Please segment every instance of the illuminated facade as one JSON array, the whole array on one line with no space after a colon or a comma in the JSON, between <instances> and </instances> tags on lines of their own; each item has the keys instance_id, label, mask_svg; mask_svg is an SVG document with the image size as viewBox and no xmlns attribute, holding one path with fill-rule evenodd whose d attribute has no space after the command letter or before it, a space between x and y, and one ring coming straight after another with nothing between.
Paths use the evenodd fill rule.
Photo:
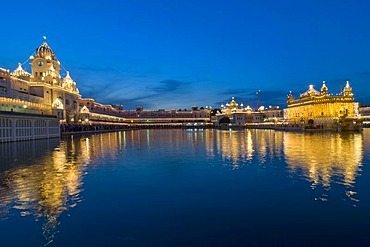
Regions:
<instances>
[{"instance_id":1,"label":"illuminated facade","mask_svg":"<svg viewBox=\"0 0 370 247\"><path fill-rule=\"evenodd\" d=\"M279 107L270 107L266 110L262 105L257 111L253 111L250 106L244 107L243 102L239 105L232 96L232 100L224 105L221 105L221 112L216 114L216 122L218 125L222 125L226 123L233 126L245 126L246 124L250 124L271 123L271 122L275 123L283 119L283 111L279 109Z\"/></svg>"},{"instance_id":2,"label":"illuminated facade","mask_svg":"<svg viewBox=\"0 0 370 247\"><path fill-rule=\"evenodd\" d=\"M348 81L347 82L345 88L339 95L330 95L328 88L324 81L319 93L314 89L313 85L310 85L308 90L304 93L300 95L299 99L295 99L291 92L288 96L287 101L287 120L291 123L325 129L334 129L338 128L351 130L349 129L357 129L361 124L359 113L359 104L355 102L353 93Z\"/></svg>"},{"instance_id":3,"label":"illuminated facade","mask_svg":"<svg viewBox=\"0 0 370 247\"><path fill-rule=\"evenodd\" d=\"M31 73L24 70L21 63L13 72L0 68L0 142L5 142L56 137L60 137L60 122L72 123L78 121L79 103L80 95L75 83L67 71L63 80L60 74L60 62L58 61L54 52L47 43L45 36L43 43L36 49L34 54L29 59L31 66Z\"/></svg>"},{"instance_id":4,"label":"illuminated facade","mask_svg":"<svg viewBox=\"0 0 370 247\"><path fill-rule=\"evenodd\" d=\"M33 128L35 124L32 119L42 115L43 119L49 117L48 121L42 124L42 126L50 126L54 129L46 132L54 133L55 123L63 123L62 131L71 129L66 125L86 125L85 130L98 130L87 126L96 125L107 125L122 128L132 125L143 126L167 125L176 126L187 124L196 125L197 123L210 124L210 109L198 109L196 107L189 111L183 110L164 110L150 111L141 109L134 111L123 111L122 105L104 105L96 102L92 99L82 99L76 84L70 75L68 71L64 71L66 75L62 79L61 72L62 67L53 50L48 44L45 37L43 43L36 49L34 53L29 59L31 66L31 74L23 69L21 63L12 73L8 70L0 68L0 112L16 115L18 116L10 118L0 116L0 127L9 127L8 125L1 126L2 121L10 124L10 128L17 128L16 118L21 119L27 118L26 128ZM27 139L39 139L33 132L24 136L16 136L11 132L0 131L0 142L5 141L11 141ZM48 133L45 137L52 137Z\"/></svg>"},{"instance_id":5,"label":"illuminated facade","mask_svg":"<svg viewBox=\"0 0 370 247\"><path fill-rule=\"evenodd\" d=\"M108 122L129 125L141 126L146 126L146 127L158 125L177 126L182 126L191 123L192 126L197 123L210 124L210 115L211 111L208 109L193 107L192 110L145 110L141 107L137 107L137 109L131 111L123 110L121 105L114 106L110 105L104 105L96 102L92 99L80 99L80 118L83 123L98 123L103 121Z\"/></svg>"},{"instance_id":6,"label":"illuminated facade","mask_svg":"<svg viewBox=\"0 0 370 247\"><path fill-rule=\"evenodd\" d=\"M369 127L370 125L370 107L368 106L363 106L359 108L359 110L363 124L364 126Z\"/></svg>"},{"instance_id":7,"label":"illuminated facade","mask_svg":"<svg viewBox=\"0 0 370 247\"><path fill-rule=\"evenodd\" d=\"M67 70L66 75L62 80L60 73L60 63L57 59L55 53L47 43L44 36L44 41L35 51L34 55L30 56L31 73L24 70L21 64L12 73L8 70L0 69L0 111L9 111L32 114L37 114L55 116L60 120L64 120L68 123L78 121L79 103L80 95L75 83Z\"/></svg>"}]
</instances>

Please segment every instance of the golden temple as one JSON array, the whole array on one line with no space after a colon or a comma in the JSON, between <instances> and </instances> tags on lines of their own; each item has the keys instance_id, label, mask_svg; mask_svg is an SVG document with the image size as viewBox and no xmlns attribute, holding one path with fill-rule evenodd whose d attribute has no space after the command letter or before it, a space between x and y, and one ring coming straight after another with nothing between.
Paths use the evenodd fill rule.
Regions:
<instances>
[{"instance_id":1,"label":"golden temple","mask_svg":"<svg viewBox=\"0 0 370 247\"><path fill-rule=\"evenodd\" d=\"M324 81L321 88L320 92L314 89L313 85L310 85L308 90L299 96L299 99L295 99L291 91L287 98L287 104L286 117L289 122L295 124L302 125L307 128L345 130L357 130L361 128L361 118L359 112L359 103L354 101L354 95L348 81L342 92L336 95L329 94L329 90Z\"/></svg>"}]
</instances>

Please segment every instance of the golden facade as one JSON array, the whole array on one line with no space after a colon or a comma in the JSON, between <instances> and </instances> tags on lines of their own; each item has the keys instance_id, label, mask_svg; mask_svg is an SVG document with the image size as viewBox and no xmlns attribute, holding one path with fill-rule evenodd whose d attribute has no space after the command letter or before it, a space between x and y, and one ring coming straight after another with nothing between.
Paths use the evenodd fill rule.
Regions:
<instances>
[{"instance_id":1,"label":"golden facade","mask_svg":"<svg viewBox=\"0 0 370 247\"><path fill-rule=\"evenodd\" d=\"M22 64L18 64L17 69L12 72L0 68L0 111L55 116L63 123L75 123L87 125L113 125L126 126L130 124L139 125L153 125L157 124L174 125L182 125L186 123L190 123L195 125L199 123L205 124L210 123L210 117L211 109L195 108L189 111L173 110L162 110L152 111L148 110L132 111L124 111L121 105L106 105L98 103L93 99L82 99L75 83L68 71L65 71L66 75L63 79L60 72L62 67L53 50L46 41L45 36L43 43L37 48L32 56L30 56L31 74L22 68Z\"/></svg>"},{"instance_id":2,"label":"golden facade","mask_svg":"<svg viewBox=\"0 0 370 247\"><path fill-rule=\"evenodd\" d=\"M339 124L341 120L352 119L355 121L359 118L358 103L354 102L354 95L348 81L347 82L345 88L339 95L330 95L324 81L320 91L320 93L313 88L313 85L310 85L308 90L304 93L300 95L299 99L295 99L291 92L288 96L287 101L287 118L291 123L307 125L319 125L323 128L332 128Z\"/></svg>"},{"instance_id":3,"label":"golden facade","mask_svg":"<svg viewBox=\"0 0 370 247\"><path fill-rule=\"evenodd\" d=\"M80 95L75 83L70 76L68 71L66 71L66 76L62 79L60 72L61 68L60 62L58 61L54 52L47 43L44 36L44 41L36 50L34 54L30 57L32 73L26 71L22 68L22 64L18 64L18 68L11 73L10 70L0 69L0 110L32 114L52 115L68 122L73 122L78 121L79 103Z\"/></svg>"},{"instance_id":4,"label":"golden facade","mask_svg":"<svg viewBox=\"0 0 370 247\"><path fill-rule=\"evenodd\" d=\"M278 108L280 107L272 107L266 108L262 106L254 112L250 106L244 107L243 102L239 105L232 96L232 100L224 105L221 105L221 112L216 114L216 124L220 125L224 124L224 120L228 121L229 118L231 126L244 126L247 124L254 123L258 124L271 122L275 123L283 119L283 111Z\"/></svg>"},{"instance_id":5,"label":"golden facade","mask_svg":"<svg viewBox=\"0 0 370 247\"><path fill-rule=\"evenodd\" d=\"M135 110L123 110L121 105L105 105L95 102L94 99L80 99L80 118L82 123L98 123L102 121L108 122L112 124L143 126L141 125L150 126L160 125L175 126L180 126L191 123L193 125L198 123L201 125L207 125L210 121L211 109L199 109L195 107L191 110L145 110L141 107L139 107Z\"/></svg>"}]
</instances>

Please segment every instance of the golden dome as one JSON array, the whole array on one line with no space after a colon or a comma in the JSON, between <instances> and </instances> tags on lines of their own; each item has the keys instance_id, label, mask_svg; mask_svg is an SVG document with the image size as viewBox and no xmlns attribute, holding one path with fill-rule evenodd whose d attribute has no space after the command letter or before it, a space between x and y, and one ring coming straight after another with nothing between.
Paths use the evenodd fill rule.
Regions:
<instances>
[{"instance_id":1,"label":"golden dome","mask_svg":"<svg viewBox=\"0 0 370 247\"><path fill-rule=\"evenodd\" d=\"M57 60L54 52L51 48L47 43L46 41L46 37L44 35L44 40L43 44L40 45L36 50L36 57L39 57L51 60Z\"/></svg>"},{"instance_id":2,"label":"golden dome","mask_svg":"<svg viewBox=\"0 0 370 247\"><path fill-rule=\"evenodd\" d=\"M238 105L235 101L233 96L232 99L230 103L229 104L229 108L238 108Z\"/></svg>"},{"instance_id":3,"label":"golden dome","mask_svg":"<svg viewBox=\"0 0 370 247\"><path fill-rule=\"evenodd\" d=\"M320 95L320 93L316 90L314 89L313 85L309 85L309 89L304 93L300 95L300 98L302 98L316 96Z\"/></svg>"}]
</instances>

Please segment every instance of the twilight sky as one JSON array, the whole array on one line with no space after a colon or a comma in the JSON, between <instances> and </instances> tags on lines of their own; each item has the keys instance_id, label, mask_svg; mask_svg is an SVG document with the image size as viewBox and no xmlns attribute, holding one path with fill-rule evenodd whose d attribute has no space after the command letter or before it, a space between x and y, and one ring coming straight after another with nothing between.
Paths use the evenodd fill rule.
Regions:
<instances>
[{"instance_id":1,"label":"twilight sky","mask_svg":"<svg viewBox=\"0 0 370 247\"><path fill-rule=\"evenodd\" d=\"M286 106L286 96L291 89L295 97L307 90L309 83L319 90L324 79L331 93L337 94L347 79L353 88L356 101L370 105L370 1L350 0L325 1L269 0L133 0L118 1L114 0L32 1L2 1L1 10L0 67L14 70L19 62L24 63L43 41L44 35L64 68L69 71L83 97L91 97L103 104L123 104L125 109L133 109L140 104L146 109L189 109L192 105L218 107L235 96L235 101L256 107L256 91L261 90L260 104ZM30 67L27 62L24 66L30 72Z\"/></svg>"}]
</instances>

